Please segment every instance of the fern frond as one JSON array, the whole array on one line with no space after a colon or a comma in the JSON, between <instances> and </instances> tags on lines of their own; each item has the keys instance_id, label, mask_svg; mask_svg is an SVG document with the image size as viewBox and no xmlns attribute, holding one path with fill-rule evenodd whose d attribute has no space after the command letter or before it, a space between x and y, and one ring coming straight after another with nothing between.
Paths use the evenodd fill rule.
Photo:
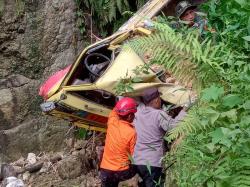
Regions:
<instances>
[{"instance_id":1,"label":"fern frond","mask_svg":"<svg viewBox=\"0 0 250 187\"><path fill-rule=\"evenodd\" d=\"M206 41L201 44L197 37L197 33L190 33L185 36L179 33L174 32L168 25L159 23L155 23L155 27L159 30L156 33L146 37L142 37L131 40L127 45L128 45L141 56L149 51L152 51L152 58L156 63L164 65L166 69L173 73L174 76L181 82L193 82L194 86L199 87L206 82L219 82L219 76L214 76L218 71L220 67L216 61L216 57L222 48L224 46L220 46L215 49L211 46L211 41ZM197 81L202 80L204 81Z\"/></svg>"},{"instance_id":2,"label":"fern frond","mask_svg":"<svg viewBox=\"0 0 250 187\"><path fill-rule=\"evenodd\" d=\"M137 9L138 8L142 6L146 3L146 0L136 0Z\"/></svg>"},{"instance_id":3,"label":"fern frond","mask_svg":"<svg viewBox=\"0 0 250 187\"><path fill-rule=\"evenodd\" d=\"M116 2L114 0L110 0L109 3L109 10L108 14L109 22L110 22L114 19L116 18Z\"/></svg>"},{"instance_id":4,"label":"fern frond","mask_svg":"<svg viewBox=\"0 0 250 187\"><path fill-rule=\"evenodd\" d=\"M245 187L250 186L250 168L246 169L242 169L241 171L236 172L232 178L233 178L232 182L232 186Z\"/></svg>"},{"instance_id":5,"label":"fern frond","mask_svg":"<svg viewBox=\"0 0 250 187\"><path fill-rule=\"evenodd\" d=\"M201 44L196 33L189 33L184 36L183 34L174 32L167 24L155 23L157 30L155 33L145 37L141 37L130 40L125 46L135 51L141 57L148 53L151 55L149 63L153 62L162 65L173 74L176 79L182 83L187 83L192 82L193 86L199 91L200 89L208 84L219 82L222 78L220 74L222 72L219 60L229 58L223 52L223 45L212 46L210 40L205 40ZM166 139L170 141L182 135L205 130L213 127L215 121L206 123L206 127L202 121L202 116L195 111L199 109L193 109L177 127L170 131ZM215 120L219 117L219 113L215 113L215 111L206 111L206 108L203 108L204 116L210 116Z\"/></svg>"},{"instance_id":6,"label":"fern frond","mask_svg":"<svg viewBox=\"0 0 250 187\"><path fill-rule=\"evenodd\" d=\"M129 4L128 0L123 0L123 4L126 6L122 9L125 10L123 9L128 9L129 8ZM121 11L121 13L122 13L122 12Z\"/></svg>"},{"instance_id":7,"label":"fern frond","mask_svg":"<svg viewBox=\"0 0 250 187\"><path fill-rule=\"evenodd\" d=\"M198 130L204 129L203 128L200 124L199 118L194 114L188 114L184 119L184 120L179 123L178 126L173 129L168 133L166 138L165 139L170 142L171 141L179 137L180 136L185 135L192 132L196 132Z\"/></svg>"},{"instance_id":8,"label":"fern frond","mask_svg":"<svg viewBox=\"0 0 250 187\"><path fill-rule=\"evenodd\" d=\"M122 13L123 0L117 0L116 3L116 5L120 13Z\"/></svg>"}]
</instances>

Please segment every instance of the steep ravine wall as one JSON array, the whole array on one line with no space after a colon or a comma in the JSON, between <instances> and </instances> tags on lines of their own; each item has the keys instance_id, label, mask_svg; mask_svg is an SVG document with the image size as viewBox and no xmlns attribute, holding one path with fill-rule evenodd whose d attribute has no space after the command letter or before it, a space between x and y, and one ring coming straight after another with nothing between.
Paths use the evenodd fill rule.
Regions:
<instances>
[{"instance_id":1,"label":"steep ravine wall","mask_svg":"<svg viewBox=\"0 0 250 187\"><path fill-rule=\"evenodd\" d=\"M29 152L35 152L55 150L61 149L63 145L63 140L68 127L66 122L56 120L42 115L38 105L43 101L38 95L38 89L41 84L49 75L58 70L73 62L78 54L84 47L84 42L76 26L75 7L74 0L0 0L0 162L8 161L19 158L20 156L25 155Z\"/></svg>"}]
</instances>

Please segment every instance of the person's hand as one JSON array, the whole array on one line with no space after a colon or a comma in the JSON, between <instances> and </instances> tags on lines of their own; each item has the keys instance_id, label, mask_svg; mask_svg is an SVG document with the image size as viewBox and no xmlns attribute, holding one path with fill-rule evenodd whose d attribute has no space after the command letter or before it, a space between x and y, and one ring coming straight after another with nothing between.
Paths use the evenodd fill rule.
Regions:
<instances>
[{"instance_id":1,"label":"person's hand","mask_svg":"<svg viewBox=\"0 0 250 187\"><path fill-rule=\"evenodd\" d=\"M188 102L182 105L183 106L183 110L186 111L188 111L195 103L196 105L197 99L197 97L194 97L190 98Z\"/></svg>"},{"instance_id":2,"label":"person's hand","mask_svg":"<svg viewBox=\"0 0 250 187\"><path fill-rule=\"evenodd\" d=\"M213 29L210 29L211 34L212 33L216 33L216 30L212 28Z\"/></svg>"}]
</instances>

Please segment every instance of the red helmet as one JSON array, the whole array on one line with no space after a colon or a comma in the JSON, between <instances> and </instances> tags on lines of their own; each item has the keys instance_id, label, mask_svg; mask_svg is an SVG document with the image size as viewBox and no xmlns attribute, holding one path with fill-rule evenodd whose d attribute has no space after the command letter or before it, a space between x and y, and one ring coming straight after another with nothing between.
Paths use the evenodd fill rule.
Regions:
<instances>
[{"instance_id":1,"label":"red helmet","mask_svg":"<svg viewBox=\"0 0 250 187\"><path fill-rule=\"evenodd\" d=\"M135 100L131 98L127 97L125 97L118 101L115 107L115 109L118 114L118 115L125 116L131 113L136 113L137 111L137 104Z\"/></svg>"}]
</instances>

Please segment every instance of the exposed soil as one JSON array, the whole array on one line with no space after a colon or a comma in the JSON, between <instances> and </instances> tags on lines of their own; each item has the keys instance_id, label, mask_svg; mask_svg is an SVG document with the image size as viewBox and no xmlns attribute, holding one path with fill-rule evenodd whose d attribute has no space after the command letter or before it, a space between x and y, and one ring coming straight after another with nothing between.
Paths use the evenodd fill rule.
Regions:
<instances>
[{"instance_id":1,"label":"exposed soil","mask_svg":"<svg viewBox=\"0 0 250 187\"><path fill-rule=\"evenodd\" d=\"M68 187L72 186L73 187L99 187L100 185L100 181L96 172L91 171L86 175L82 175L74 179L70 179L64 180L60 178L57 172L52 170L50 172L42 174L35 174L31 176L30 182L28 185L28 186L33 187Z\"/></svg>"},{"instance_id":2,"label":"exposed soil","mask_svg":"<svg viewBox=\"0 0 250 187\"><path fill-rule=\"evenodd\" d=\"M25 187L95 187L100 187L101 183L99 177L99 165L103 148L104 134L100 134L94 135L96 137L91 136L86 140L78 140L71 138L65 140L67 147L64 152L52 153L40 153L38 156L33 153L29 153L26 158L21 157L20 159L14 162L7 164L2 164L0 167L0 181L2 178L2 182L0 183L0 187L6 187L7 183L7 179L10 177L16 177L16 179L24 183ZM133 179L120 183L119 187L137 187L137 177L134 177Z\"/></svg>"}]
</instances>

